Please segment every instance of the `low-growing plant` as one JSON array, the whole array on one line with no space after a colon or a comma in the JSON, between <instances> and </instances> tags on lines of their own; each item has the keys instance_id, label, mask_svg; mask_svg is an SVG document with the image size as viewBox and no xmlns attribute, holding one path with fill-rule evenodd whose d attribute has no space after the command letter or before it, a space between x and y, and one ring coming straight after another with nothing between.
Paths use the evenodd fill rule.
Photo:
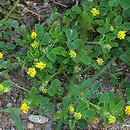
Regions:
<instances>
[{"instance_id":1,"label":"low-growing plant","mask_svg":"<svg viewBox=\"0 0 130 130\"><path fill-rule=\"evenodd\" d=\"M103 124L106 126L110 124L114 124L117 120L122 124L127 115L130 115L129 79L125 75L125 79L120 81L121 76L124 76L124 73L118 69L122 64L129 67L130 63L129 55L130 51L129 36L130 24L128 21L130 5L128 0L124 1L123 0L117 1L112 0L110 1L85 1L83 0L80 6L74 6L62 14L57 13L51 14L50 18L45 21L43 26L40 24L35 24L34 28L30 33L29 29L29 25L19 25L18 22L10 21L2 21L0 24L3 28L0 37L2 40L0 44L0 64L1 74L5 80L0 86L0 92L6 92L4 88L8 78L9 86L11 86L11 82L9 76L10 71L19 67L21 68L21 76L26 77L33 82L33 86L31 90L22 89L27 92L20 108L25 114L32 108L39 108L39 114L44 115L46 110L51 110L55 109L58 111L54 114L54 118L58 120L58 124L56 129L61 129L62 123L68 125L71 130L78 128L80 129L87 128L88 124L98 124L103 118ZM102 86L102 82L97 78L110 80L111 84L115 85L120 91L115 94L114 91L102 92L100 90ZM123 99L122 87L126 89L125 93L126 103Z\"/></svg>"}]
</instances>

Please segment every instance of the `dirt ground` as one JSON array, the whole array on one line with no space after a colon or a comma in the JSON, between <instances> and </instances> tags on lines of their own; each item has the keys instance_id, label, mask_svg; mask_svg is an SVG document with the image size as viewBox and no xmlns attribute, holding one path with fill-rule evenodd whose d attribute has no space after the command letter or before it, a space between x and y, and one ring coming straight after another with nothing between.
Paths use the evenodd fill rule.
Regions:
<instances>
[{"instance_id":1,"label":"dirt ground","mask_svg":"<svg viewBox=\"0 0 130 130\"><path fill-rule=\"evenodd\" d=\"M64 9L59 11L62 11L66 9L67 9L67 7L62 7L64 6L68 6L68 8L71 7L73 4L77 4L75 3L73 3L72 0L62 0L58 1L58 0L55 1L59 3L51 3L47 5L43 4L43 0L34 0L36 1L31 1L30 5L26 6L26 8L32 12L30 12L26 10L23 21L24 23L28 22L33 29L34 24L38 22L42 23L47 17L49 17L51 7L57 6L58 8L62 8ZM16 86L12 86L11 89L11 91L7 93L5 93L1 96L0 97L0 109L11 107L19 108L23 99L24 99L24 91L20 89L19 90ZM55 130L54 126L56 125L56 121L53 118L53 112L48 113L48 120L45 124L33 123L29 121L28 116L32 114L36 116L37 112L36 110L31 110L27 115L22 113L22 114L20 117L20 119L23 125L24 125L24 129L26 130L28 129L28 125L30 124L33 126L33 130ZM104 125L100 124L96 126L91 126L90 125L89 130L130 130L130 118L126 119L125 124L120 124L118 123L108 127L109 128L103 128L103 126ZM0 113L0 130L16 130L15 124L14 123L9 114L5 113ZM20 76L20 72L19 72L15 71L17 72L11 73L11 80L16 83L20 86L29 90L30 90L31 86L32 86L31 82ZM101 91L106 91L110 90L115 91L115 88L111 84L105 83L104 84ZM43 17L42 19L38 19L38 16L35 14L33 12L37 13L38 15L42 15ZM67 130L66 126L62 129ZM2 82L2 80L0 77L0 82ZM31 22L30 20L31 18Z\"/></svg>"}]
</instances>

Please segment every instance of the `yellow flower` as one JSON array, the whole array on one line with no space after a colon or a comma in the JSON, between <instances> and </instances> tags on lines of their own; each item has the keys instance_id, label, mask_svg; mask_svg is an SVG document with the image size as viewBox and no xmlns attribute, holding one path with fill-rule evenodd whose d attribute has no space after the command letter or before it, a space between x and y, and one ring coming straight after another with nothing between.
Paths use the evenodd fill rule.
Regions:
<instances>
[{"instance_id":1,"label":"yellow flower","mask_svg":"<svg viewBox=\"0 0 130 130\"><path fill-rule=\"evenodd\" d=\"M35 66L37 67L35 68L39 68L41 70L46 68L46 64L42 62L37 62Z\"/></svg>"},{"instance_id":2,"label":"yellow flower","mask_svg":"<svg viewBox=\"0 0 130 130\"><path fill-rule=\"evenodd\" d=\"M99 65L103 65L104 62L102 58L98 58L97 61L97 62Z\"/></svg>"},{"instance_id":3,"label":"yellow flower","mask_svg":"<svg viewBox=\"0 0 130 130\"><path fill-rule=\"evenodd\" d=\"M20 107L20 108L23 112L27 114L28 110L29 110L29 106L25 103L22 103Z\"/></svg>"},{"instance_id":4,"label":"yellow flower","mask_svg":"<svg viewBox=\"0 0 130 130\"><path fill-rule=\"evenodd\" d=\"M31 34L31 38L34 39L35 39L37 35L36 32L33 31Z\"/></svg>"},{"instance_id":5,"label":"yellow flower","mask_svg":"<svg viewBox=\"0 0 130 130\"><path fill-rule=\"evenodd\" d=\"M71 58L75 58L76 56L76 52L72 50L71 50L69 54Z\"/></svg>"},{"instance_id":6,"label":"yellow flower","mask_svg":"<svg viewBox=\"0 0 130 130\"><path fill-rule=\"evenodd\" d=\"M68 109L70 113L73 113L74 111L74 107L71 105L69 105Z\"/></svg>"},{"instance_id":7,"label":"yellow flower","mask_svg":"<svg viewBox=\"0 0 130 130\"><path fill-rule=\"evenodd\" d=\"M0 59L4 58L3 57L3 55L0 51Z\"/></svg>"},{"instance_id":8,"label":"yellow flower","mask_svg":"<svg viewBox=\"0 0 130 130\"><path fill-rule=\"evenodd\" d=\"M116 121L116 117L114 116L110 116L108 120L109 124L114 124Z\"/></svg>"},{"instance_id":9,"label":"yellow flower","mask_svg":"<svg viewBox=\"0 0 130 130\"><path fill-rule=\"evenodd\" d=\"M130 115L130 106L126 106L125 109L125 113L128 115Z\"/></svg>"},{"instance_id":10,"label":"yellow flower","mask_svg":"<svg viewBox=\"0 0 130 130\"><path fill-rule=\"evenodd\" d=\"M95 16L96 16L100 13L99 10L98 10L95 8L94 7L91 11L92 15Z\"/></svg>"},{"instance_id":11,"label":"yellow flower","mask_svg":"<svg viewBox=\"0 0 130 130\"><path fill-rule=\"evenodd\" d=\"M34 41L31 45L35 50L39 45L40 44L36 41Z\"/></svg>"},{"instance_id":12,"label":"yellow flower","mask_svg":"<svg viewBox=\"0 0 130 130\"><path fill-rule=\"evenodd\" d=\"M126 31L119 31L117 35L120 40L125 39L126 33Z\"/></svg>"},{"instance_id":13,"label":"yellow flower","mask_svg":"<svg viewBox=\"0 0 130 130\"><path fill-rule=\"evenodd\" d=\"M27 72L27 74L31 76L32 77L34 77L36 75L36 71L34 67L30 68L29 68Z\"/></svg>"},{"instance_id":14,"label":"yellow flower","mask_svg":"<svg viewBox=\"0 0 130 130\"><path fill-rule=\"evenodd\" d=\"M79 111L78 113L76 112L74 113L74 117L76 120L80 120L82 116L82 115Z\"/></svg>"},{"instance_id":15,"label":"yellow flower","mask_svg":"<svg viewBox=\"0 0 130 130\"><path fill-rule=\"evenodd\" d=\"M0 91L3 91L4 88L2 84L0 84Z\"/></svg>"}]
</instances>

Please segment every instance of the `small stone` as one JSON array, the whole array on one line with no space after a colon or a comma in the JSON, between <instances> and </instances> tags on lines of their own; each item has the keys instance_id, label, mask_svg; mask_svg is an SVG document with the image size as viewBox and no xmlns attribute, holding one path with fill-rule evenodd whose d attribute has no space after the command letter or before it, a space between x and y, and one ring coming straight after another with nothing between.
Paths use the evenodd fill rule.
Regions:
<instances>
[{"instance_id":1,"label":"small stone","mask_svg":"<svg viewBox=\"0 0 130 130\"><path fill-rule=\"evenodd\" d=\"M9 103L5 106L8 107L12 107L12 103Z\"/></svg>"},{"instance_id":2,"label":"small stone","mask_svg":"<svg viewBox=\"0 0 130 130\"><path fill-rule=\"evenodd\" d=\"M10 129L12 130L17 130L14 128L14 127Z\"/></svg>"},{"instance_id":3,"label":"small stone","mask_svg":"<svg viewBox=\"0 0 130 130\"><path fill-rule=\"evenodd\" d=\"M0 106L2 106L2 102L0 100Z\"/></svg>"},{"instance_id":4,"label":"small stone","mask_svg":"<svg viewBox=\"0 0 130 130\"><path fill-rule=\"evenodd\" d=\"M44 124L44 123L48 122L49 119L47 117L38 115L31 115L27 118L29 118L29 121L36 123Z\"/></svg>"},{"instance_id":5,"label":"small stone","mask_svg":"<svg viewBox=\"0 0 130 130\"><path fill-rule=\"evenodd\" d=\"M30 122L27 124L27 129L29 130L33 130L34 128L34 124Z\"/></svg>"}]
</instances>

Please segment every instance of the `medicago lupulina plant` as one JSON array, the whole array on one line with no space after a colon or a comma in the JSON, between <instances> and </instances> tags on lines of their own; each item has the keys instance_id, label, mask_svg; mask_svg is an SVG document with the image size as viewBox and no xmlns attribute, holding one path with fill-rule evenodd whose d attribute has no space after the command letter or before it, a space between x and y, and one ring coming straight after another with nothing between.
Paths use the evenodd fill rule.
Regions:
<instances>
[{"instance_id":1,"label":"medicago lupulina plant","mask_svg":"<svg viewBox=\"0 0 130 130\"><path fill-rule=\"evenodd\" d=\"M130 114L130 108L129 103L130 99L129 95L130 91L129 86L129 82L127 76L121 82L119 78L123 75L123 71L118 71L118 66L114 66L117 62L119 65L130 65L130 61L129 57L130 53L129 35L130 25L128 21L130 7L125 4L129 1L122 2L124 1L104 1L100 2L92 1L82 1L80 6L74 6L62 14L57 13L51 14L50 18L45 21L43 26L36 23L34 29L30 32L27 25L19 26L17 22L15 23L8 21L2 24L3 27L10 28L14 27L16 32L21 36L19 37L15 37L5 31L2 32L2 37L7 38L10 36L14 39L15 43L9 43L5 46L4 42L0 46L1 51L0 54L0 61L2 72L6 72L8 77L8 72L11 71L13 64L14 68L21 67L21 76L28 77L29 80L33 82L33 86L31 90L27 92L20 108L25 114L32 108L39 107L38 113L44 115L46 110L51 110L56 109L58 112L54 114L54 118L58 120L57 130L61 128L62 123L67 124L71 130L78 128L87 128L88 124L98 124L103 118L103 124L106 126L110 124L113 124L118 121L122 124L126 116ZM126 103L123 98L121 90L123 88L119 87L119 92L115 95L113 91L101 92L99 90L103 84L98 80L99 76L102 79L108 79L111 83L118 87L119 86L124 86L126 90L125 94L126 96ZM1 82L0 91L3 92L4 88L4 84ZM15 48L20 47L16 53ZM109 73L108 69L112 69ZM4 67L8 64L7 68ZM7 37L4 37L6 33ZM3 51L2 49L6 47Z\"/></svg>"}]
</instances>

